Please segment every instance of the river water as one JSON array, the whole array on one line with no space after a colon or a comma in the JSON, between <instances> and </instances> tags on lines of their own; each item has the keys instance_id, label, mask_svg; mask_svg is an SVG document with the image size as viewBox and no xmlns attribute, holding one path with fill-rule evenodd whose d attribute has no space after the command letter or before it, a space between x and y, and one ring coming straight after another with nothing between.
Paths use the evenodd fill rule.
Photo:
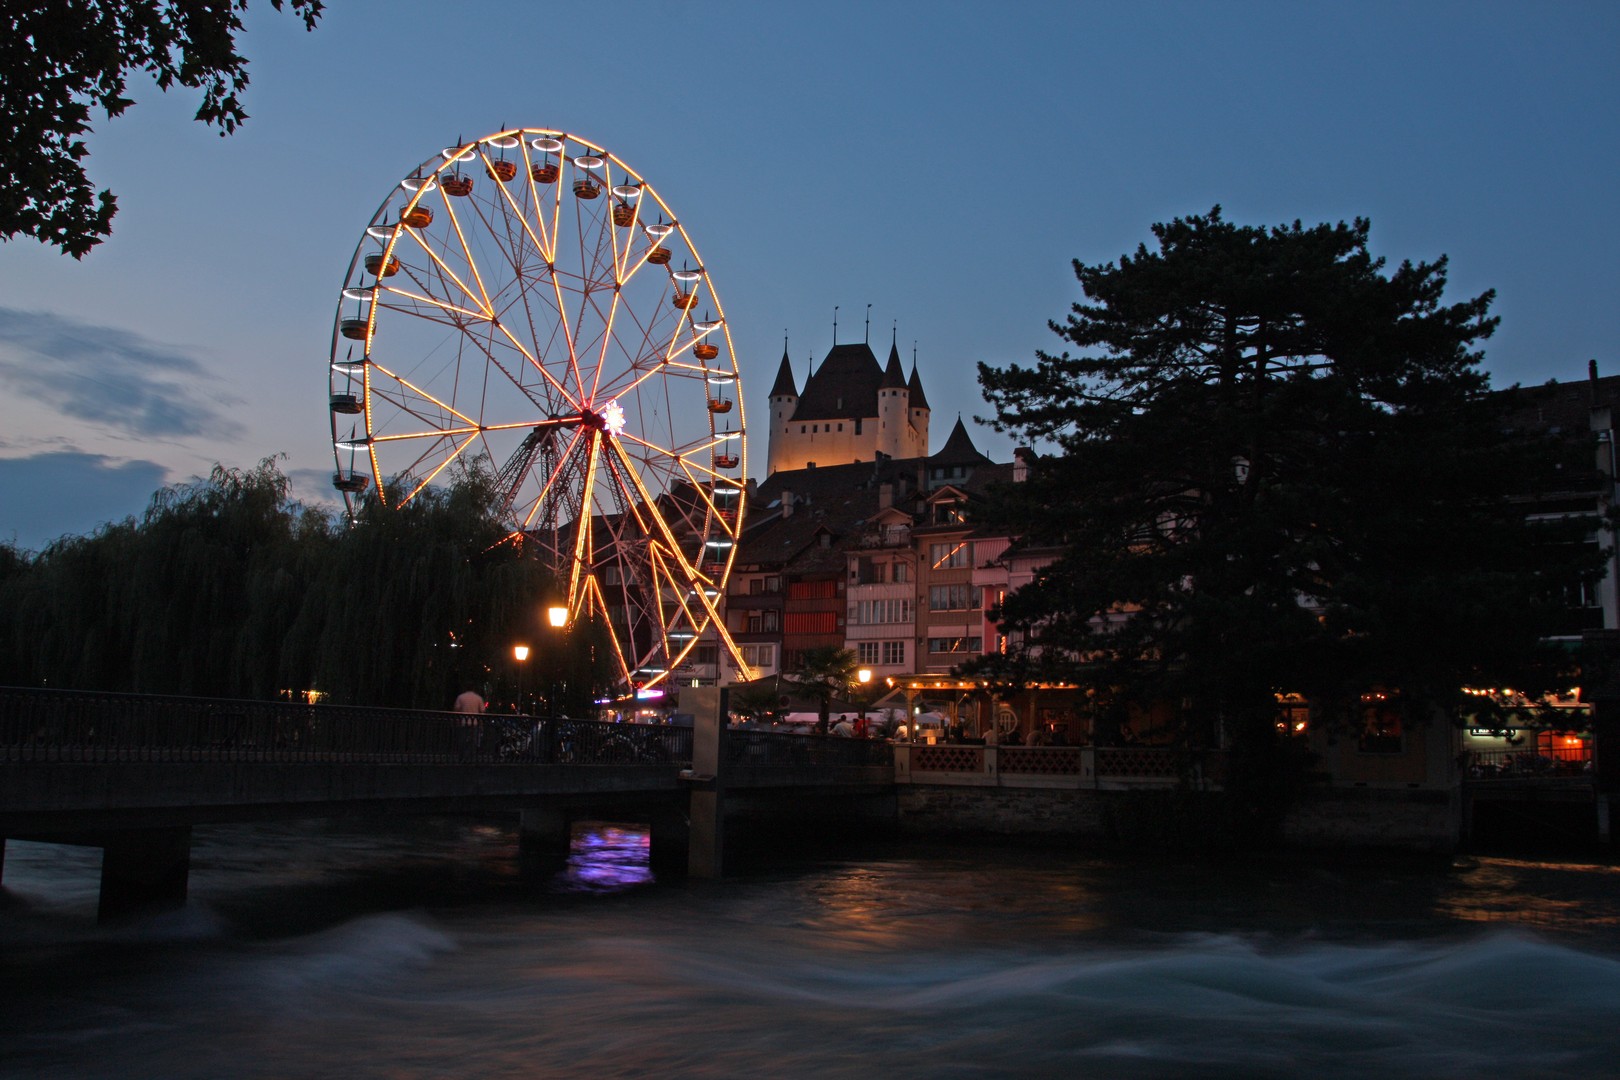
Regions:
<instances>
[{"instance_id":1,"label":"river water","mask_svg":"<svg viewBox=\"0 0 1620 1080\"><path fill-rule=\"evenodd\" d=\"M1575 1077L1620 1075L1620 870L1602 863L1480 856L1441 861L1272 859L1220 864L1122 860L1075 853L881 842L863 848L754 861L723 882L657 881L646 869L646 834L599 824L580 830L568 865L521 868L513 829L489 821L311 822L198 828L187 909L118 928L94 925L99 851L10 842L0 897L0 1076L13 1077L726 1077Z\"/></svg>"}]
</instances>

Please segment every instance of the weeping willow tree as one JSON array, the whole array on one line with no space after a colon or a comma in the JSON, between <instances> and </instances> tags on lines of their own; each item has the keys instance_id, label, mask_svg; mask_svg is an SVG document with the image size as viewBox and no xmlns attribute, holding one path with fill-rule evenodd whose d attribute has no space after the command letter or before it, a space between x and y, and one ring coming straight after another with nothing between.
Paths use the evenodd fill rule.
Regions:
<instances>
[{"instance_id":1,"label":"weeping willow tree","mask_svg":"<svg viewBox=\"0 0 1620 1080\"><path fill-rule=\"evenodd\" d=\"M474 464L447 487L426 489L404 506L367 502L352 521L338 521L291 499L288 481L273 458L248 471L216 466L207 478L158 491L143 517L105 526L91 536L62 538L31 559L12 548L0 549L0 680L17 685L267 699L315 688L333 702L443 709L459 689L485 685L508 673L513 641L553 645L538 655L533 676L563 682L571 697L587 697L594 687L590 628L548 640L539 622L552 582L540 563L524 557L493 512L491 471Z\"/></svg>"},{"instance_id":2,"label":"weeping willow tree","mask_svg":"<svg viewBox=\"0 0 1620 1080\"><path fill-rule=\"evenodd\" d=\"M365 502L342 533L319 577L318 600L325 644L316 666L316 682L334 701L447 709L458 689L483 685L501 673L514 641L534 638L551 581L545 569L507 539L507 529L494 513L494 481L488 469L473 466L446 488L426 488L400 506L397 488Z\"/></svg>"},{"instance_id":3,"label":"weeping willow tree","mask_svg":"<svg viewBox=\"0 0 1620 1080\"><path fill-rule=\"evenodd\" d=\"M288 666L287 616L300 602L301 586L290 572L299 550L330 543L326 517L291 502L287 481L273 458L248 471L215 466L207 479L167 487L156 493L143 517L105 526L89 537L62 537L22 568L0 576L0 592L7 614L7 681L38 685L159 693L269 697L285 685L307 685L308 671Z\"/></svg>"},{"instance_id":4,"label":"weeping willow tree","mask_svg":"<svg viewBox=\"0 0 1620 1080\"><path fill-rule=\"evenodd\" d=\"M215 467L206 481L166 488L153 497L120 580L126 595L117 608L125 621L121 635L130 652L130 688L137 691L225 696L270 697L291 679L304 686L301 672L281 670L286 615L297 600L289 569L299 542L325 543L325 524L310 520L290 498L288 481L271 458L248 471Z\"/></svg>"},{"instance_id":5,"label":"weeping willow tree","mask_svg":"<svg viewBox=\"0 0 1620 1080\"><path fill-rule=\"evenodd\" d=\"M103 527L94 537L62 537L25 566L0 581L0 609L5 618L4 664L6 681L17 684L106 689L128 686L128 657L117 638L118 573L123 552L128 550L137 527L133 520Z\"/></svg>"}]
</instances>

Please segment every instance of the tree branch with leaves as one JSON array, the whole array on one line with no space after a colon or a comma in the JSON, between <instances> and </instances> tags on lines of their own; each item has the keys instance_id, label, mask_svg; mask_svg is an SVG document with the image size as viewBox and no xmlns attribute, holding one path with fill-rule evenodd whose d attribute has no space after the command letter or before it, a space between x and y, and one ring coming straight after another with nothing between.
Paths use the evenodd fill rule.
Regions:
<instances>
[{"instance_id":1,"label":"tree branch with leaves","mask_svg":"<svg viewBox=\"0 0 1620 1080\"><path fill-rule=\"evenodd\" d=\"M118 200L110 190L95 191L84 169L94 109L116 118L135 102L126 95L129 73L144 70L163 92L177 84L203 93L195 118L228 136L248 118L240 97L249 82L246 60L236 49L248 0L119 0L91 3L80 0L0 0L6 26L0 45L0 238L31 237L80 259L109 235ZM269 0L274 9L290 8L312 31L324 8L323 0Z\"/></svg>"}]
</instances>

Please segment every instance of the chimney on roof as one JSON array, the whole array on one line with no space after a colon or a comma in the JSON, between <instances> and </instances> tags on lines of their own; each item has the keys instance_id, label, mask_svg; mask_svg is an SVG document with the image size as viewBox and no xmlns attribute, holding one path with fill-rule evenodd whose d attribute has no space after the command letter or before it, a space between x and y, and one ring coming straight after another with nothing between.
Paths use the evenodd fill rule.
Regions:
<instances>
[{"instance_id":1,"label":"chimney on roof","mask_svg":"<svg viewBox=\"0 0 1620 1080\"><path fill-rule=\"evenodd\" d=\"M1589 386L1591 392L1592 404L1596 406L1598 398L1598 369L1597 362L1594 358L1589 360L1588 368Z\"/></svg>"},{"instance_id":2,"label":"chimney on roof","mask_svg":"<svg viewBox=\"0 0 1620 1080\"><path fill-rule=\"evenodd\" d=\"M1035 453L1029 447L1019 447L1014 450L1012 479L1016 483L1024 482L1028 479Z\"/></svg>"},{"instance_id":3,"label":"chimney on roof","mask_svg":"<svg viewBox=\"0 0 1620 1080\"><path fill-rule=\"evenodd\" d=\"M894 500L894 484L885 482L879 485L878 494L878 509L885 510L892 507Z\"/></svg>"},{"instance_id":4,"label":"chimney on roof","mask_svg":"<svg viewBox=\"0 0 1620 1080\"><path fill-rule=\"evenodd\" d=\"M792 516L794 510L795 496L791 491L783 490L781 494L781 515L784 519Z\"/></svg>"}]
</instances>

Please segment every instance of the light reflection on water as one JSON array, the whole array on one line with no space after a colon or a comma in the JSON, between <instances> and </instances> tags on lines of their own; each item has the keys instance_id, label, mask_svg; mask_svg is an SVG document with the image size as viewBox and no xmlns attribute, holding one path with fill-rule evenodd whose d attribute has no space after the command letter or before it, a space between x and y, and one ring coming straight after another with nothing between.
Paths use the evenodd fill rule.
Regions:
<instances>
[{"instance_id":1,"label":"light reflection on water","mask_svg":"<svg viewBox=\"0 0 1620 1080\"><path fill-rule=\"evenodd\" d=\"M523 868L514 831L504 823L436 821L225 826L198 831L188 911L124 929L93 926L95 866L83 850L10 844L0 926L0 1077L182 1077L872 1076L1573 1077L1610 1075L1620 1042L1620 878L1613 866L1506 859L1308 864L1285 858L1238 865L1109 860L1076 853L881 844L860 853L759 862L723 882L657 881L648 870L645 830L598 823L579 828L568 862Z\"/></svg>"},{"instance_id":2,"label":"light reflection on water","mask_svg":"<svg viewBox=\"0 0 1620 1080\"><path fill-rule=\"evenodd\" d=\"M612 892L652 883L654 878L649 866L650 838L646 829L600 822L583 822L576 826L572 834L567 869L563 877L569 887L582 891L597 892Z\"/></svg>"}]
</instances>

